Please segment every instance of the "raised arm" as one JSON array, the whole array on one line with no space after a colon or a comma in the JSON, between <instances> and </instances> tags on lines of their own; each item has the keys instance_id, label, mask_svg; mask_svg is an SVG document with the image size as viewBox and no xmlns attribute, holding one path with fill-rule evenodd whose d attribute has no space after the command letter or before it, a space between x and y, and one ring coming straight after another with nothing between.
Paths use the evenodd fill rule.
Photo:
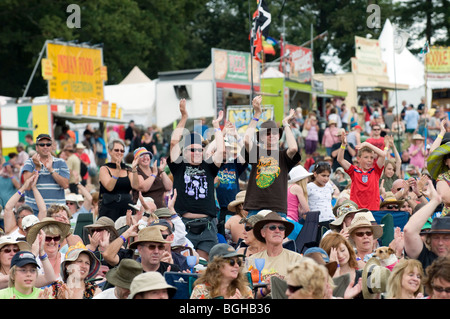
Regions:
<instances>
[{"instance_id":1,"label":"raised arm","mask_svg":"<svg viewBox=\"0 0 450 319\"><path fill-rule=\"evenodd\" d=\"M170 144L170 161L175 162L178 158L180 156L181 150L179 143L183 134L188 117L188 114L186 108L186 101L185 99L181 99L179 105L179 109L181 114L181 118L175 130L172 132Z\"/></svg>"},{"instance_id":2,"label":"raised arm","mask_svg":"<svg viewBox=\"0 0 450 319\"><path fill-rule=\"evenodd\" d=\"M218 117L214 120L213 119L212 124L214 128L214 133L215 137L214 139L216 142L216 150L212 158L216 166L219 167L222 165L223 161L223 155L225 151L224 145L223 134L223 133L220 128L219 123L222 121L223 117L223 111L221 110L220 109Z\"/></svg>"},{"instance_id":3,"label":"raised arm","mask_svg":"<svg viewBox=\"0 0 450 319\"><path fill-rule=\"evenodd\" d=\"M360 149L364 147L368 147L378 155L377 164L381 169L384 166L386 154L386 151L380 149L376 146L372 144L367 142L364 142L362 143L355 148Z\"/></svg>"},{"instance_id":4,"label":"raised arm","mask_svg":"<svg viewBox=\"0 0 450 319\"><path fill-rule=\"evenodd\" d=\"M282 120L282 122L287 143L288 144L287 155L292 159L294 155L298 152L298 145L294 136L291 129L290 124L289 125L290 120L294 118L295 113L294 109L290 109L289 115Z\"/></svg>"},{"instance_id":5,"label":"raised arm","mask_svg":"<svg viewBox=\"0 0 450 319\"><path fill-rule=\"evenodd\" d=\"M351 165L351 163L347 161L344 157L345 150L348 144L347 141L345 129L344 131L342 128L341 133L341 145L338 151L337 158L337 160L340 165L345 171L349 169Z\"/></svg>"},{"instance_id":6,"label":"raised arm","mask_svg":"<svg viewBox=\"0 0 450 319\"><path fill-rule=\"evenodd\" d=\"M445 118L441 121L440 126L440 132L438 136L436 138L431 146L429 151L430 153L432 152L439 147L442 141L443 137L446 132L447 118Z\"/></svg>"},{"instance_id":7,"label":"raised arm","mask_svg":"<svg viewBox=\"0 0 450 319\"><path fill-rule=\"evenodd\" d=\"M249 152L253 145L253 143L252 139L255 133L256 127L259 119L262 114L261 104L262 100L262 96L257 96L252 100L253 112L253 117L248 126L244 136L244 145L247 151Z\"/></svg>"}]
</instances>

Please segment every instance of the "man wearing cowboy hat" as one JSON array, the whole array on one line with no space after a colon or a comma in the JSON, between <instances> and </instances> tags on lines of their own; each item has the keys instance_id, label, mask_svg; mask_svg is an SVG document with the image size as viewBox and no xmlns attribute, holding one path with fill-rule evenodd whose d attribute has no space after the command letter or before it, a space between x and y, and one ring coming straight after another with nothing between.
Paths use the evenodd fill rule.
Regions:
<instances>
[{"instance_id":1,"label":"man wearing cowboy hat","mask_svg":"<svg viewBox=\"0 0 450 319\"><path fill-rule=\"evenodd\" d=\"M294 228L293 224L279 216L276 212L270 212L262 219L255 223L253 230L254 236L260 241L266 244L266 249L258 253L251 255L248 259L248 264L255 267L255 259L259 258L263 258L265 262L263 273L268 271L272 272L268 276L264 276L263 281L269 284L270 280L270 276L274 275L283 278L285 278L287 274L287 266L299 262L302 257L299 253L283 248L283 240L291 233ZM270 284L265 288L258 290L257 295L258 298L262 298L270 293Z\"/></svg>"},{"instance_id":2,"label":"man wearing cowboy hat","mask_svg":"<svg viewBox=\"0 0 450 319\"><path fill-rule=\"evenodd\" d=\"M270 209L285 217L287 213L287 196L288 172L302 159L295 139L288 122L295 116L295 111L291 109L289 115L282 120L282 123L285 131L288 148L284 150L279 150L279 141L282 129L277 127L276 123L270 120L262 123L259 132L256 134L257 140L261 145L255 144L252 139L254 135L257 123L262 113L261 106L262 96L257 96L252 101L254 113L253 117L249 124L244 137L245 153L245 160L252 165L252 169L250 173L244 205L244 209L248 211L250 216L255 214L262 209Z\"/></svg>"},{"instance_id":3,"label":"man wearing cowboy hat","mask_svg":"<svg viewBox=\"0 0 450 319\"><path fill-rule=\"evenodd\" d=\"M436 191L430 180L428 184L426 197L430 198L429 202L410 217L403 230L404 234L404 248L406 255L410 258L418 259L422 263L424 270L438 257L445 257L450 255L450 217L435 217L432 221L431 229L422 232L422 228L430 217L434 214L436 208L442 201L441 197ZM427 235L426 241L429 245L429 250L421 238L422 233Z\"/></svg>"}]
</instances>

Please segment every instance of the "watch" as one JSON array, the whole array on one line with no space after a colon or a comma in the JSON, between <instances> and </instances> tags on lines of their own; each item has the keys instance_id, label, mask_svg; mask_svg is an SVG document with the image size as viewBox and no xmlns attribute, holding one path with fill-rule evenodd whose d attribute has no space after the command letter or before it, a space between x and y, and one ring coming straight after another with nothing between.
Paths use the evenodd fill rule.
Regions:
<instances>
[{"instance_id":1,"label":"watch","mask_svg":"<svg viewBox=\"0 0 450 319\"><path fill-rule=\"evenodd\" d=\"M150 218L150 214L148 212L144 212L143 215L143 216L148 218L149 216Z\"/></svg>"}]
</instances>

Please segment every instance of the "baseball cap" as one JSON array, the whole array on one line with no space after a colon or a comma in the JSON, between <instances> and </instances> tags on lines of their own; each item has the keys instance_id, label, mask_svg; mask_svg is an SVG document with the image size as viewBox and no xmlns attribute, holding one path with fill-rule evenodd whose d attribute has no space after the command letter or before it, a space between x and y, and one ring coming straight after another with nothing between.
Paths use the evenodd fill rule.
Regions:
<instances>
[{"instance_id":1,"label":"baseball cap","mask_svg":"<svg viewBox=\"0 0 450 319\"><path fill-rule=\"evenodd\" d=\"M219 243L212 247L209 253L209 260L211 261L213 260L215 256L227 258L234 257L245 257L241 254L237 253L237 251L230 245L223 243Z\"/></svg>"},{"instance_id":2,"label":"baseball cap","mask_svg":"<svg viewBox=\"0 0 450 319\"><path fill-rule=\"evenodd\" d=\"M50 135L46 134L41 134L37 136L36 141L37 142L38 142L43 139L47 139L51 141L52 141L52 137L51 139Z\"/></svg>"},{"instance_id":3,"label":"baseball cap","mask_svg":"<svg viewBox=\"0 0 450 319\"><path fill-rule=\"evenodd\" d=\"M11 267L14 266L23 267L24 265L31 264L36 265L39 269L40 267L37 262L35 257L31 252L25 251L20 251L15 254L11 260Z\"/></svg>"}]
</instances>

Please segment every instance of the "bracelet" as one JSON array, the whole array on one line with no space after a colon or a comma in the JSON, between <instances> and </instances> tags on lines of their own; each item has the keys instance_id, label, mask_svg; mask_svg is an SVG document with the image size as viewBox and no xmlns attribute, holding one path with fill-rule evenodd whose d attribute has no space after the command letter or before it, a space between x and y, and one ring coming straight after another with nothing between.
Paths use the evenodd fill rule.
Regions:
<instances>
[{"instance_id":1,"label":"bracelet","mask_svg":"<svg viewBox=\"0 0 450 319\"><path fill-rule=\"evenodd\" d=\"M257 121L259 121L259 118L253 117L252 120Z\"/></svg>"},{"instance_id":2,"label":"bracelet","mask_svg":"<svg viewBox=\"0 0 450 319\"><path fill-rule=\"evenodd\" d=\"M440 133L437 137L443 139L443 137Z\"/></svg>"},{"instance_id":3,"label":"bracelet","mask_svg":"<svg viewBox=\"0 0 450 319\"><path fill-rule=\"evenodd\" d=\"M156 179L157 176L154 174L149 175L153 177Z\"/></svg>"},{"instance_id":4,"label":"bracelet","mask_svg":"<svg viewBox=\"0 0 450 319\"><path fill-rule=\"evenodd\" d=\"M122 235L120 235L120 237L124 242L125 244L127 241L127 239Z\"/></svg>"},{"instance_id":5,"label":"bracelet","mask_svg":"<svg viewBox=\"0 0 450 319\"><path fill-rule=\"evenodd\" d=\"M41 260L44 260L48 258L48 256L46 252L43 256L39 256L40 261Z\"/></svg>"},{"instance_id":6,"label":"bracelet","mask_svg":"<svg viewBox=\"0 0 450 319\"><path fill-rule=\"evenodd\" d=\"M417 198L421 198L423 195L422 193L419 197L418 195Z\"/></svg>"},{"instance_id":7,"label":"bracelet","mask_svg":"<svg viewBox=\"0 0 450 319\"><path fill-rule=\"evenodd\" d=\"M118 180L119 178L120 177L112 176L113 179Z\"/></svg>"},{"instance_id":8,"label":"bracelet","mask_svg":"<svg viewBox=\"0 0 450 319\"><path fill-rule=\"evenodd\" d=\"M340 148L344 150L346 149L346 146L342 144L341 144Z\"/></svg>"},{"instance_id":9,"label":"bracelet","mask_svg":"<svg viewBox=\"0 0 450 319\"><path fill-rule=\"evenodd\" d=\"M259 291L262 297L265 297L266 296L263 292L261 287L259 290Z\"/></svg>"},{"instance_id":10,"label":"bracelet","mask_svg":"<svg viewBox=\"0 0 450 319\"><path fill-rule=\"evenodd\" d=\"M134 173L137 173L137 170L133 170L130 172Z\"/></svg>"},{"instance_id":11,"label":"bracelet","mask_svg":"<svg viewBox=\"0 0 450 319\"><path fill-rule=\"evenodd\" d=\"M26 196L25 195L24 193L20 192L20 190L18 190L17 193L22 197Z\"/></svg>"},{"instance_id":12,"label":"bracelet","mask_svg":"<svg viewBox=\"0 0 450 319\"><path fill-rule=\"evenodd\" d=\"M385 151L389 149L390 148L386 147L384 149Z\"/></svg>"},{"instance_id":13,"label":"bracelet","mask_svg":"<svg viewBox=\"0 0 450 319\"><path fill-rule=\"evenodd\" d=\"M35 168L34 167L33 172L35 172L39 173L39 171Z\"/></svg>"},{"instance_id":14,"label":"bracelet","mask_svg":"<svg viewBox=\"0 0 450 319\"><path fill-rule=\"evenodd\" d=\"M340 264L337 264L337 268L340 268Z\"/></svg>"}]
</instances>

